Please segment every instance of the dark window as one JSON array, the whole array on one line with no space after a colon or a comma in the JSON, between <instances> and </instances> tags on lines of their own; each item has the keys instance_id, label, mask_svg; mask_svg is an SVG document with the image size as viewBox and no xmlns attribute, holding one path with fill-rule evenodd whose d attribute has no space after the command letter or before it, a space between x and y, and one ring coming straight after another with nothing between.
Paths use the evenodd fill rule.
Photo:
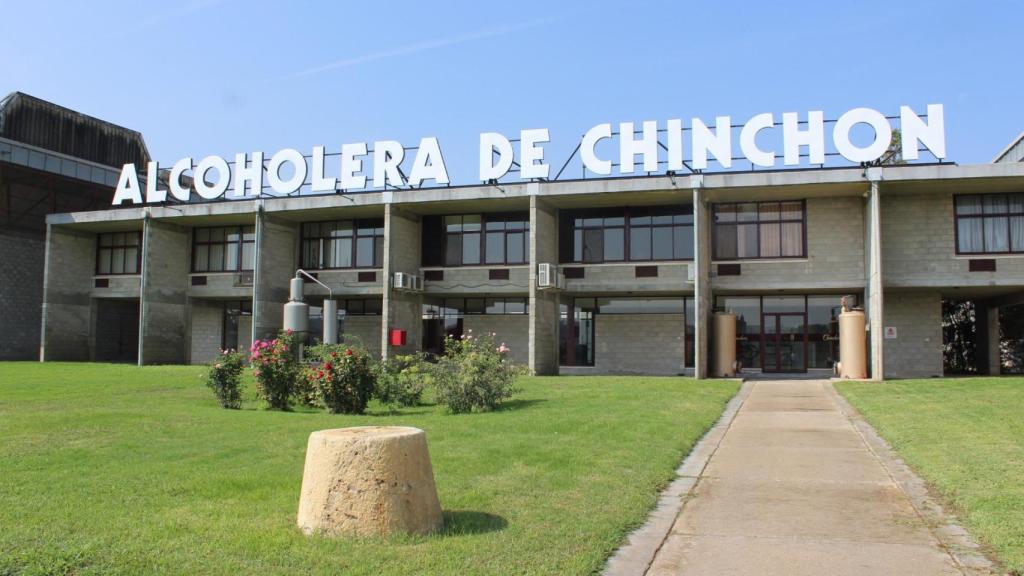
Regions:
<instances>
[{"instance_id":1,"label":"dark window","mask_svg":"<svg viewBox=\"0 0 1024 576\"><path fill-rule=\"evenodd\" d=\"M193 235L192 272L252 271L254 267L255 226L232 226L230 227L202 228L195 229Z\"/></svg>"},{"instance_id":2,"label":"dark window","mask_svg":"<svg viewBox=\"0 0 1024 576\"><path fill-rule=\"evenodd\" d=\"M382 219L368 219L304 223L302 229L302 255L301 260L303 268L315 270L362 268L380 268L383 264L384 236L384 223Z\"/></svg>"},{"instance_id":3,"label":"dark window","mask_svg":"<svg viewBox=\"0 0 1024 576\"><path fill-rule=\"evenodd\" d=\"M224 305L224 312L221 349L226 350L238 350L240 343L240 317L251 317L252 313L252 305L251 301L240 301L238 302L226 302ZM244 340L248 340L247 336Z\"/></svg>"},{"instance_id":4,"label":"dark window","mask_svg":"<svg viewBox=\"0 0 1024 576\"><path fill-rule=\"evenodd\" d=\"M960 195L955 197L955 225L958 254L997 254L1024 253L1024 193L1010 194Z\"/></svg>"},{"instance_id":5,"label":"dark window","mask_svg":"<svg viewBox=\"0 0 1024 576\"><path fill-rule=\"evenodd\" d=\"M713 211L713 235L714 259L723 260L769 258L787 258L804 257L806 253L805 230L805 208L804 201L716 204Z\"/></svg>"},{"instance_id":6,"label":"dark window","mask_svg":"<svg viewBox=\"0 0 1024 576\"><path fill-rule=\"evenodd\" d=\"M527 214L520 213L504 215L453 215L444 217L444 266L457 266L487 264L525 264L528 258L529 218Z\"/></svg>"},{"instance_id":7,"label":"dark window","mask_svg":"<svg viewBox=\"0 0 1024 576\"><path fill-rule=\"evenodd\" d=\"M649 209L622 209L611 211L592 211L569 214L566 232L570 239L566 261L580 263L594 263L628 261L650 261L693 260L693 225L692 206L681 207Z\"/></svg>"},{"instance_id":8,"label":"dark window","mask_svg":"<svg viewBox=\"0 0 1024 576\"><path fill-rule=\"evenodd\" d=\"M100 275L129 274L138 274L141 263L141 232L135 231L133 232L105 233L98 235L98 243L96 267L96 273Z\"/></svg>"}]
</instances>

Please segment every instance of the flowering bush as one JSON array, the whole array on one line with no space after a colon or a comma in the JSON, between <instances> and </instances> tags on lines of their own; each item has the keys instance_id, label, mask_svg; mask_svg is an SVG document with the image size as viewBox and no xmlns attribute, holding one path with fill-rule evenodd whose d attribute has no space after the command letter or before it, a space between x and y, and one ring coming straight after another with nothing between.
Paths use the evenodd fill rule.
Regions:
<instances>
[{"instance_id":1,"label":"flowering bush","mask_svg":"<svg viewBox=\"0 0 1024 576\"><path fill-rule=\"evenodd\" d=\"M291 397L295 389L295 384L299 369L295 352L295 337L290 330L282 331L274 340L255 340L252 344L250 362L256 382L257 394L269 403L271 409L288 410Z\"/></svg>"},{"instance_id":2,"label":"flowering bush","mask_svg":"<svg viewBox=\"0 0 1024 576\"><path fill-rule=\"evenodd\" d=\"M419 405L424 389L430 384L432 377L429 366L421 353L417 355L400 355L394 356L380 363L376 370L376 382L375 397L392 410L400 406L405 407Z\"/></svg>"},{"instance_id":3,"label":"flowering bush","mask_svg":"<svg viewBox=\"0 0 1024 576\"><path fill-rule=\"evenodd\" d=\"M306 368L305 379L316 394L318 400L332 413L359 414L364 412L374 389L374 375L370 365L369 356L361 350L335 345L323 345L316 347L320 362Z\"/></svg>"},{"instance_id":4,"label":"flowering bush","mask_svg":"<svg viewBox=\"0 0 1024 576\"><path fill-rule=\"evenodd\" d=\"M518 391L513 385L515 377L526 372L523 368L512 364L506 357L509 349L505 343L497 344L493 333L475 338L471 330L460 339L448 337L445 341L445 353L432 369L438 402L447 406L452 413L493 410L503 401L511 397Z\"/></svg>"},{"instance_id":5,"label":"flowering bush","mask_svg":"<svg viewBox=\"0 0 1024 576\"><path fill-rule=\"evenodd\" d=\"M221 406L230 409L239 409L241 405L241 396L240 379L243 368L243 355L233 350L221 350L219 355L215 361L211 363L206 383L214 392Z\"/></svg>"}]
</instances>

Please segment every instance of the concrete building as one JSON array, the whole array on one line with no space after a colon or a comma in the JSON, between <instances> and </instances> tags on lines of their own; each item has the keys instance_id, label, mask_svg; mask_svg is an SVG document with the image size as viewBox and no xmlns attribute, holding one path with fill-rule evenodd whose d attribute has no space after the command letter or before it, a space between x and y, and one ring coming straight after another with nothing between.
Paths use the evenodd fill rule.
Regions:
<instances>
[{"instance_id":1,"label":"concrete building","mask_svg":"<svg viewBox=\"0 0 1024 576\"><path fill-rule=\"evenodd\" d=\"M711 347L710 317L717 308L738 314L737 352L746 372L830 372L838 354L836 319L843 295L867 312L871 377L929 377L943 374L942 299L972 299L979 305L979 334L983 371L999 373L998 308L1020 302L1024 289L1024 163L995 163L983 165L932 164L629 177L436 188L123 208L49 215L41 360L97 360L118 334L120 350L131 350L124 338L136 337L139 364L206 362L221 348L241 348L280 329L290 280L298 267L314 273L341 300L340 331L377 353L440 352L444 336L491 331L512 348L512 357L539 374L630 373L707 375ZM307 282L306 298L315 308L327 291ZM558 280L542 285L545 264L554 264ZM419 278L406 288L394 284L398 273ZM405 331L405 345L392 345L392 330Z\"/></svg>"},{"instance_id":2,"label":"concrete building","mask_svg":"<svg viewBox=\"0 0 1024 576\"><path fill-rule=\"evenodd\" d=\"M145 162L150 159L142 136L138 133L19 92L14 92L0 100L0 328L0 360L25 360L37 358L39 352L47 214L101 209L110 205L110 196L123 164ZM137 331L137 322L126 318L116 303L108 303L102 297L95 303L86 300L82 305L99 310L102 319L110 315L124 320L118 330ZM95 358L134 359L136 349L106 350L102 344ZM104 324L106 330L114 330L112 325Z\"/></svg>"}]
</instances>

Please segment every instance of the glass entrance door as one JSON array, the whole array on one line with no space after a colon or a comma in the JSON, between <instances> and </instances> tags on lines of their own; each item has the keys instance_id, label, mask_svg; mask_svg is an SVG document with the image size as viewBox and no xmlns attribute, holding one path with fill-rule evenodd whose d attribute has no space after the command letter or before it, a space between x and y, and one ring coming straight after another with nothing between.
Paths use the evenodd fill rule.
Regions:
<instances>
[{"instance_id":1,"label":"glass entrance door","mask_svg":"<svg viewBox=\"0 0 1024 576\"><path fill-rule=\"evenodd\" d=\"M762 368L764 372L806 372L807 368L806 355L806 316L802 313L764 313L762 321Z\"/></svg>"}]
</instances>

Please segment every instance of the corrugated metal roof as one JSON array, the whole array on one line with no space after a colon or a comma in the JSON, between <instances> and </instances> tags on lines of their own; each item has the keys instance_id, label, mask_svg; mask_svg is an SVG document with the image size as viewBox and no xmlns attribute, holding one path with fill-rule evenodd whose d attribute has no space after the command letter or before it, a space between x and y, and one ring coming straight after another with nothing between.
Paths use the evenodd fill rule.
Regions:
<instances>
[{"instance_id":1,"label":"corrugated metal roof","mask_svg":"<svg viewBox=\"0 0 1024 576\"><path fill-rule=\"evenodd\" d=\"M20 92L13 92L0 101L0 137L97 163L118 168L127 163L134 163L141 170L150 159L149 153L142 136L139 132L118 126L113 124Z\"/></svg>"}]
</instances>

